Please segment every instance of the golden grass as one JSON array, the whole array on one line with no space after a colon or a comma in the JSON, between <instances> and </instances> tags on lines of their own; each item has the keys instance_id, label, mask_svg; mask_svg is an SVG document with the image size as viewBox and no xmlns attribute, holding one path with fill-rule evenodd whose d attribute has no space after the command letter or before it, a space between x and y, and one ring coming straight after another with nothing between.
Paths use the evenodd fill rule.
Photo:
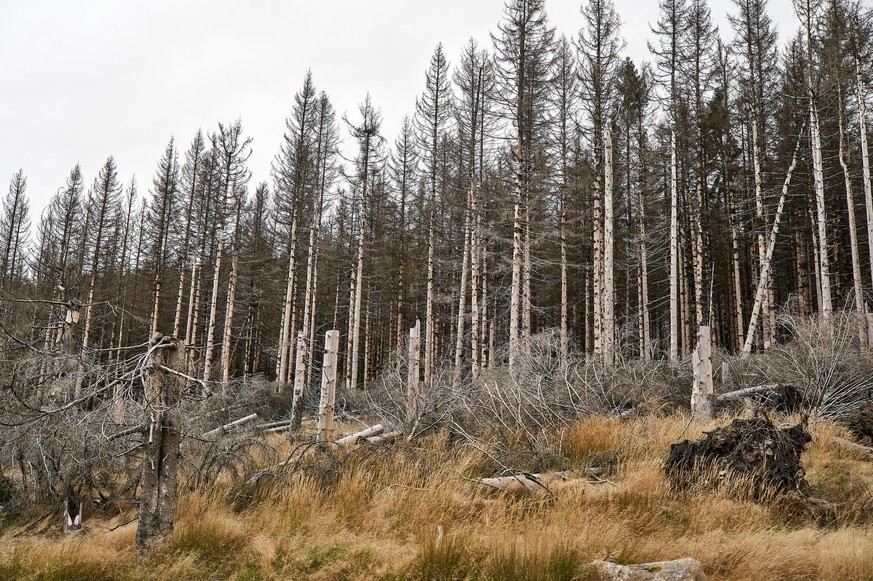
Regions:
<instances>
[{"instance_id":1,"label":"golden grass","mask_svg":"<svg viewBox=\"0 0 873 581\"><path fill-rule=\"evenodd\" d=\"M19 535L12 531L0 538L0 579L584 579L586 562L604 558L627 563L690 557L699 558L711 579L873 579L873 528L869 524L869 492L873 487L873 464L816 438L803 458L811 484L843 508L846 524L825 528L786 517L783 510L735 498L724 492L699 492L678 498L668 490L660 465L671 443L682 437L695 437L712 426L689 425L683 416L626 420L590 417L553 437L553 446L572 470L569 480L548 480L552 493L523 499L495 493L470 481L494 464L493 451L449 444L445 437L433 437L414 444L382 451L363 448L346 456L315 460L281 480L264 479L258 488L225 482L208 490L181 493L174 535L139 559L133 547L135 522L109 532L116 523L87 522L88 534L64 539ZM605 460L611 465L601 480L573 475L572 469ZM831 425L818 424L814 430L827 435L847 435Z\"/></svg>"}]
</instances>

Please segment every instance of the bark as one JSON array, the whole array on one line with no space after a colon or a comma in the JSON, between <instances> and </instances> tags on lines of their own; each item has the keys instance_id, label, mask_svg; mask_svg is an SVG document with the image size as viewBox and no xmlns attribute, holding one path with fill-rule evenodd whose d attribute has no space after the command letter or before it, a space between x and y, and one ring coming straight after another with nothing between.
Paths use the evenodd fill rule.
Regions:
<instances>
[{"instance_id":1,"label":"bark","mask_svg":"<svg viewBox=\"0 0 873 581\"><path fill-rule=\"evenodd\" d=\"M149 425L143 462L136 545L141 551L147 548L158 538L167 536L173 531L175 506L176 484L180 456L181 430L181 415L176 406L181 393L182 382L180 377L163 369L164 366L179 373L185 369L185 343L156 333L149 345L144 386L147 404L144 409L145 424Z\"/></svg>"}]
</instances>

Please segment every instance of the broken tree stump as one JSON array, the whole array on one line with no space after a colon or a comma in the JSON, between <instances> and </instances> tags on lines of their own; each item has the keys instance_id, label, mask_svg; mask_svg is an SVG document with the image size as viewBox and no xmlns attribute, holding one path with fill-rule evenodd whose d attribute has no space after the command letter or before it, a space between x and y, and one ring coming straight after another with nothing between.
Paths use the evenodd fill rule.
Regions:
<instances>
[{"instance_id":1,"label":"broken tree stump","mask_svg":"<svg viewBox=\"0 0 873 581\"><path fill-rule=\"evenodd\" d=\"M327 441L333 437L333 423L336 389L337 365L337 355L339 343L339 330L331 330L326 332L325 341L325 349L323 361L321 390L318 421L318 440Z\"/></svg>"},{"instance_id":2,"label":"broken tree stump","mask_svg":"<svg viewBox=\"0 0 873 581\"><path fill-rule=\"evenodd\" d=\"M176 485L180 454L181 432L181 416L178 405L184 384L181 373L186 369L186 349L183 341L156 333L152 338L146 355L144 388L145 394L144 418L147 428L141 480L140 508L136 538L137 549L144 550L157 538L168 535L173 531L174 520Z\"/></svg>"},{"instance_id":3,"label":"broken tree stump","mask_svg":"<svg viewBox=\"0 0 873 581\"><path fill-rule=\"evenodd\" d=\"M714 414L713 395L713 376L711 360L711 346L710 327L702 324L699 328L698 337L698 346L692 354L693 362L693 381L691 403L691 409L695 418L706 421L712 419Z\"/></svg>"}]
</instances>

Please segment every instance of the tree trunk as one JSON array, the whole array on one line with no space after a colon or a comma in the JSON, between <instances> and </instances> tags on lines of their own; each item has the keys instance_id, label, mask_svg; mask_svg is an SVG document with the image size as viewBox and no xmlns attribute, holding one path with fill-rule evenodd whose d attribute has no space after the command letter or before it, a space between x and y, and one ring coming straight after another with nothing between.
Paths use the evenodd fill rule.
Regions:
<instances>
[{"instance_id":1,"label":"tree trunk","mask_svg":"<svg viewBox=\"0 0 873 581\"><path fill-rule=\"evenodd\" d=\"M602 341L604 365L609 369L613 366L616 358L614 301L615 297L614 284L614 246L613 163L613 149L612 136L608 122L604 129L605 158L604 163L605 170L604 179L604 234L603 257L603 332Z\"/></svg>"},{"instance_id":2,"label":"tree trunk","mask_svg":"<svg viewBox=\"0 0 873 581\"><path fill-rule=\"evenodd\" d=\"M210 301L210 315L208 323L206 350L204 358L203 380L207 394L212 391L208 384L211 374L212 359L215 345L214 340L217 323L217 308L219 288L219 282L221 262L224 243L224 226L219 227L217 255L214 268L212 294Z\"/></svg>"},{"instance_id":3,"label":"tree trunk","mask_svg":"<svg viewBox=\"0 0 873 581\"><path fill-rule=\"evenodd\" d=\"M136 545L139 550L147 549L157 538L168 536L173 530L175 506L176 482L180 456L181 430L181 415L176 407L181 393L181 378L177 375L161 369L162 365L179 373L185 370L185 342L156 334L150 343L147 358L145 386L147 406L144 410L145 425L149 425L143 462Z\"/></svg>"},{"instance_id":4,"label":"tree trunk","mask_svg":"<svg viewBox=\"0 0 873 581\"><path fill-rule=\"evenodd\" d=\"M864 307L863 286L861 275L854 200L850 171L846 160L845 143L846 139L843 116L844 109L841 88L838 86L838 104L839 145L838 154L839 162L843 171L845 183L851 258L852 264L854 294L856 310L859 315L858 328L860 345L862 349L867 349L867 333L865 317L861 316L865 311Z\"/></svg>"},{"instance_id":5,"label":"tree trunk","mask_svg":"<svg viewBox=\"0 0 873 581\"><path fill-rule=\"evenodd\" d=\"M288 270L286 282L286 289L282 312L281 334L279 340L279 348L277 378L277 389L288 382L289 369L291 320L295 293L296 273L296 252L298 217L298 212L295 204L292 220L288 260Z\"/></svg>"},{"instance_id":6,"label":"tree trunk","mask_svg":"<svg viewBox=\"0 0 873 581\"><path fill-rule=\"evenodd\" d=\"M233 249L232 265L228 287L225 318L221 350L222 388L222 392L226 393L228 384L230 377L232 329L235 306L235 301L236 287L238 272L238 261L236 248Z\"/></svg>"},{"instance_id":7,"label":"tree trunk","mask_svg":"<svg viewBox=\"0 0 873 581\"><path fill-rule=\"evenodd\" d=\"M800 148L803 128L797 142L781 193L765 254L761 266L756 294L748 329L741 356L745 359L750 354L758 317L765 299L765 295L768 283L772 258L785 201L793 172L796 166L798 154ZM769 322L765 318L764 327Z\"/></svg>"},{"instance_id":8,"label":"tree trunk","mask_svg":"<svg viewBox=\"0 0 873 581\"><path fill-rule=\"evenodd\" d=\"M318 440L323 441L330 441L333 437L333 418L337 376L337 355L339 344L339 331L331 330L326 333L325 340L325 347L322 370L321 396L320 400L318 424Z\"/></svg>"},{"instance_id":9,"label":"tree trunk","mask_svg":"<svg viewBox=\"0 0 873 581\"><path fill-rule=\"evenodd\" d=\"M714 414L713 403L713 383L711 357L711 338L709 326L700 326L698 333L698 345L693 354L693 361L694 381L691 404L692 414L698 419L706 421L711 420Z\"/></svg>"},{"instance_id":10,"label":"tree trunk","mask_svg":"<svg viewBox=\"0 0 873 581\"><path fill-rule=\"evenodd\" d=\"M678 241L678 197L676 143L676 133L674 128L671 132L671 210L670 233L670 276L669 280L670 290L670 336L669 359L671 364L677 364L679 356L679 264Z\"/></svg>"}]
</instances>

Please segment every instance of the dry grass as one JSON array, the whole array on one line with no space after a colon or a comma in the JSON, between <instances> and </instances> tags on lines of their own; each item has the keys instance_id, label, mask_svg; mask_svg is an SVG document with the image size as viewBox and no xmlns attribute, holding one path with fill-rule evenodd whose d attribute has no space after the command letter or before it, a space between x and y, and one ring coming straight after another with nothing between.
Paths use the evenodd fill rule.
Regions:
<instances>
[{"instance_id":1,"label":"dry grass","mask_svg":"<svg viewBox=\"0 0 873 581\"><path fill-rule=\"evenodd\" d=\"M138 559L133 547L135 522L111 531L107 529L133 517L128 513L111 522L86 522L90 530L83 536L64 539L18 535L13 529L0 538L0 579L505 579L586 579L585 563L602 557L619 562L642 562L691 556L701 560L712 579L873 579L873 528L869 524L873 483L873 463L830 446L824 439L814 439L803 459L812 485L841 507L841 525L822 528L779 509L737 499L722 492L696 493L677 498L667 489L660 465L671 443L683 437L697 437L707 426L689 425L684 416L623 420L591 416L552 438L552 453L572 469L599 463L609 465L600 480L578 477L548 482L552 493L526 499L495 494L470 480L491 475L502 457L523 458L500 448L451 444L446 437L432 437L415 445L383 450L362 449L352 454L308 463L282 479L265 479L256 487L224 482L210 490L187 491L180 496L175 533L165 543ZM819 424L814 430L831 435L845 435L829 424Z\"/></svg>"}]
</instances>

